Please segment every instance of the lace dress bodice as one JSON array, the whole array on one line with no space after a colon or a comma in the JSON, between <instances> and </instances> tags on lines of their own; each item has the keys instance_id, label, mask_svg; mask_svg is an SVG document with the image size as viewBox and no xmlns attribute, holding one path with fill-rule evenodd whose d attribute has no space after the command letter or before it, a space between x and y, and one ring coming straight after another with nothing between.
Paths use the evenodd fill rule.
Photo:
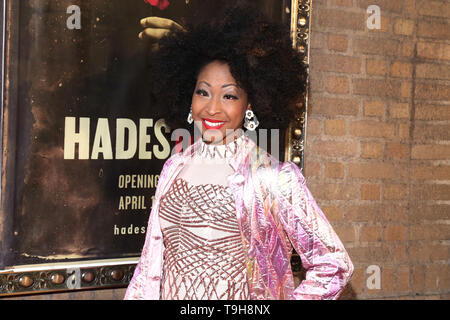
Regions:
<instances>
[{"instance_id":1,"label":"lace dress bodice","mask_svg":"<svg viewBox=\"0 0 450 320\"><path fill-rule=\"evenodd\" d=\"M233 172L227 161L237 147L239 140L232 142L234 146L227 145L215 146L204 144L200 154L192 163L185 166L161 200L159 216L165 249L164 253L163 276L161 287L161 299L217 300L222 299L248 299L248 289L245 262L245 256L235 210L235 200L226 182L226 176Z\"/></svg>"}]
</instances>

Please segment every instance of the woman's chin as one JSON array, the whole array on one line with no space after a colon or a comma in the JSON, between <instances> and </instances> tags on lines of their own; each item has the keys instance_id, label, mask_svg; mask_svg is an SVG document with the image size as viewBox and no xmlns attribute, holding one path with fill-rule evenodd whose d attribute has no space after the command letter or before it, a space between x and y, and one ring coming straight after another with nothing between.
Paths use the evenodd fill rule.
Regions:
<instances>
[{"instance_id":1,"label":"woman's chin","mask_svg":"<svg viewBox=\"0 0 450 320\"><path fill-rule=\"evenodd\" d=\"M217 130L207 130L203 132L202 137L203 141L208 142L206 143L211 143L215 144L222 143L223 139L223 135L221 131Z\"/></svg>"}]
</instances>

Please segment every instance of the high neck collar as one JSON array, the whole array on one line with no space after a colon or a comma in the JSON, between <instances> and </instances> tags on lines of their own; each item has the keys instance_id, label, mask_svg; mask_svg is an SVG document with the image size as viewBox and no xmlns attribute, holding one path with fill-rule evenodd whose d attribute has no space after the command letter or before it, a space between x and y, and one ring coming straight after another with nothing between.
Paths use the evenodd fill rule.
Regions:
<instances>
[{"instance_id":1,"label":"high neck collar","mask_svg":"<svg viewBox=\"0 0 450 320\"><path fill-rule=\"evenodd\" d=\"M241 135L236 137L231 141L226 144L216 144L206 143L200 139L200 145L197 152L197 155L205 159L216 159L214 160L226 159L228 160L235 156L239 149L239 147L243 142L245 136Z\"/></svg>"}]
</instances>

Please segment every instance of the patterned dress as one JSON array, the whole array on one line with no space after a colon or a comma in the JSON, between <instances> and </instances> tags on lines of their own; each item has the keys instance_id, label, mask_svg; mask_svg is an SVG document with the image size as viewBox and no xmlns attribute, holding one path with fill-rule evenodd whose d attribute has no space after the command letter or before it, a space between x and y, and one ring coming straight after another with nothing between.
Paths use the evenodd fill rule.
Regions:
<instances>
[{"instance_id":1,"label":"patterned dress","mask_svg":"<svg viewBox=\"0 0 450 320\"><path fill-rule=\"evenodd\" d=\"M237 150L237 146L241 141L242 137L228 144L215 146L203 143L200 153L179 174L166 194L162 197L159 215L165 250L164 251L163 277L161 285L161 299L165 300L170 299L210 300L227 299L248 299L247 273L245 267L245 256L236 215L234 198L226 182L226 176L233 172L226 160Z\"/></svg>"}]
</instances>

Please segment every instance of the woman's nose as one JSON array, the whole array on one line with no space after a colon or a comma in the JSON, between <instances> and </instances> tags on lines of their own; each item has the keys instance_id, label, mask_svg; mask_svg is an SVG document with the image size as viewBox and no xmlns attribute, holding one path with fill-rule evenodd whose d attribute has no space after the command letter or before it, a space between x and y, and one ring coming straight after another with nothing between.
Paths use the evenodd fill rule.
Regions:
<instances>
[{"instance_id":1,"label":"woman's nose","mask_svg":"<svg viewBox=\"0 0 450 320\"><path fill-rule=\"evenodd\" d=\"M220 102L215 99L212 99L209 103L207 107L207 111L210 115L214 115L215 114L220 113L221 109Z\"/></svg>"}]
</instances>

